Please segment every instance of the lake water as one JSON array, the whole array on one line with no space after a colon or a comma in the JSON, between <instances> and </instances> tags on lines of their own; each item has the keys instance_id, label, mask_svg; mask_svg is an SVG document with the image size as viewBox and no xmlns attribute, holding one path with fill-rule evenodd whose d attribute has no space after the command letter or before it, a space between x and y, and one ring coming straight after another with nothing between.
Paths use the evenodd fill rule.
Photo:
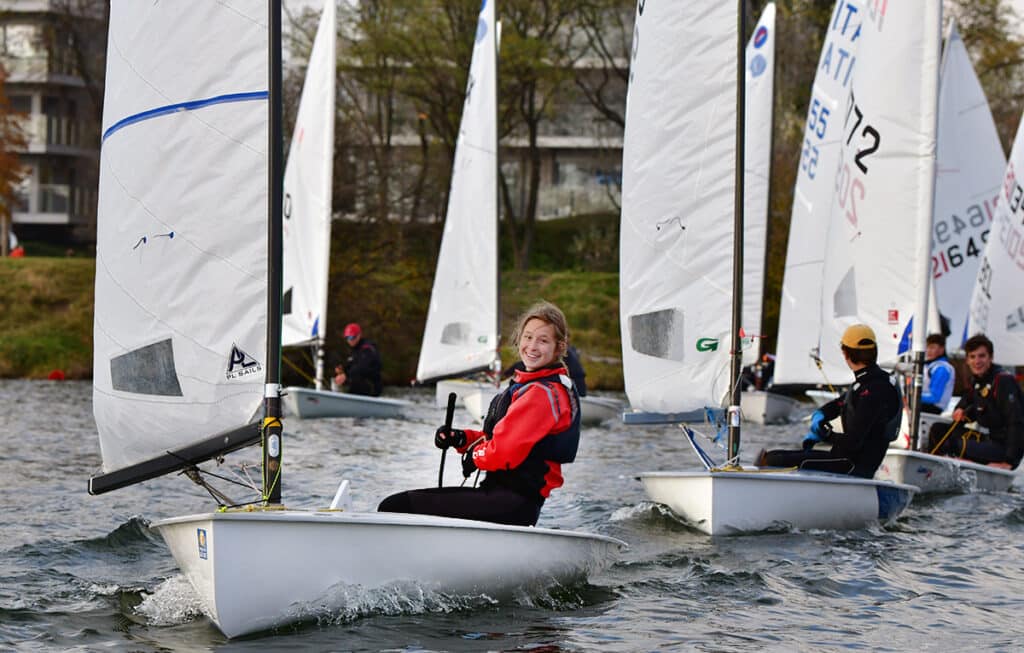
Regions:
<instances>
[{"instance_id":1,"label":"lake water","mask_svg":"<svg viewBox=\"0 0 1024 653\"><path fill-rule=\"evenodd\" d=\"M893 526L850 532L801 532L712 539L691 529L646 500L635 475L642 471L696 467L694 457L678 428L608 426L585 429L577 464L565 467L566 485L547 502L538 525L603 533L631 544L619 562L582 585L494 604L484 597L361 596L344 610L295 626L230 642L206 619L161 539L146 528L150 520L213 508L207 494L182 477L173 475L97 497L87 495L87 478L101 466L88 383L0 381L0 429L6 442L0 486L0 649L97 651L242 650L448 651L863 650L1023 650L1024 642L1024 496L1020 492L947 496L915 501ZM433 406L433 391L389 391L416 403L405 421L340 419L286 422L284 501L292 507L327 506L341 478L351 479L355 509L369 510L392 491L436 484L439 457L431 438L443 412ZM794 446L801 438L801 427L748 427L744 429L745 462L762 446ZM457 459L449 458L445 482L458 484ZM255 463L257 448L240 453ZM455 425L466 424L467 414L458 411Z\"/></svg>"}]
</instances>

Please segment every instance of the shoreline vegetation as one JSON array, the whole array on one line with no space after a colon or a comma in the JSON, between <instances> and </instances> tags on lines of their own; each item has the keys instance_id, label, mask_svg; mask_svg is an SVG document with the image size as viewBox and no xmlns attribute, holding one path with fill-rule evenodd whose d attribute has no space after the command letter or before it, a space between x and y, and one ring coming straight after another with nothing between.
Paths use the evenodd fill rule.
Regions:
<instances>
[{"instance_id":1,"label":"shoreline vegetation","mask_svg":"<svg viewBox=\"0 0 1024 653\"><path fill-rule=\"evenodd\" d=\"M407 386L414 377L440 240L441 225L375 224L335 221L333 230L326 369L330 370L348 354L340 332L348 321L360 322L368 339L377 343L382 353L385 385ZM539 298L551 301L562 307L570 322L571 340L581 353L590 389L620 391L623 387L619 328L617 215L598 215L539 222L530 271L511 269L511 247L503 247L500 295L503 365L508 366L517 359L509 339L518 314ZM0 378L46 379L56 370L69 379L91 379L92 371L93 292L96 259L84 256L54 257L35 256L29 243L26 258L0 258L0 300L5 308L0 315ZM284 351L282 373L285 385L306 385L312 373L311 353L303 348Z\"/></svg>"}]
</instances>

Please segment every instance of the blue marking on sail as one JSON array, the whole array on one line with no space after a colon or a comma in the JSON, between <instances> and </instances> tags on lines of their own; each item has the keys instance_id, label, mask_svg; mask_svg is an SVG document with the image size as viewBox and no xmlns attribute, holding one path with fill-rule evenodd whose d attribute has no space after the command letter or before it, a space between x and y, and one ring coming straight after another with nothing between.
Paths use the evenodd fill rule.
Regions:
<instances>
[{"instance_id":1,"label":"blue marking on sail","mask_svg":"<svg viewBox=\"0 0 1024 653\"><path fill-rule=\"evenodd\" d=\"M914 318L911 317L899 342L897 354L900 355L910 350L912 345L913 323Z\"/></svg>"},{"instance_id":2,"label":"blue marking on sail","mask_svg":"<svg viewBox=\"0 0 1024 653\"><path fill-rule=\"evenodd\" d=\"M319 316L317 316L312 327L311 336L314 337L319 337Z\"/></svg>"},{"instance_id":3,"label":"blue marking on sail","mask_svg":"<svg viewBox=\"0 0 1024 653\"><path fill-rule=\"evenodd\" d=\"M144 111L124 118L115 123L104 132L102 140L105 142L113 133L129 125L181 111L190 111L218 104L259 100L265 100L269 98L268 91L250 92L226 94L203 99L172 104Z\"/></svg>"}]
</instances>

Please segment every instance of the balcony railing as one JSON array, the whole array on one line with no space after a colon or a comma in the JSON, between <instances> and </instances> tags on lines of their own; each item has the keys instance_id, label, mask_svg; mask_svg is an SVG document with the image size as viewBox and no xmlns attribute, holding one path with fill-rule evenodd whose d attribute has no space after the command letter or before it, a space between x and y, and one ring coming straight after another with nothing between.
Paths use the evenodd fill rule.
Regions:
<instances>
[{"instance_id":1,"label":"balcony railing","mask_svg":"<svg viewBox=\"0 0 1024 653\"><path fill-rule=\"evenodd\" d=\"M22 122L22 127L28 137L30 148L36 149L46 146L57 146L95 150L97 146L82 135L86 133L86 121L58 116L36 115L27 116Z\"/></svg>"}]
</instances>

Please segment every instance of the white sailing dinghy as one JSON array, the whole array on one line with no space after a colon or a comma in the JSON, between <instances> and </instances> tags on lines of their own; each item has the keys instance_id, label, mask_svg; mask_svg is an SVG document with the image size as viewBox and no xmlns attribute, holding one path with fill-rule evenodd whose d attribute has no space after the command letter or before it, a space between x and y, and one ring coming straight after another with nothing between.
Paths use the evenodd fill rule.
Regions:
<instances>
[{"instance_id":1,"label":"white sailing dinghy","mask_svg":"<svg viewBox=\"0 0 1024 653\"><path fill-rule=\"evenodd\" d=\"M486 29L475 34L462 117L457 140L445 223L417 368L416 381L422 384L436 382L436 405L445 406L449 392L455 392L462 401L482 401L477 395L494 396L496 383L469 378L474 374L485 372L497 379L501 369L499 352L498 181L497 88L497 35L495 29ZM487 6L488 25L494 25L495 7L491 1Z\"/></svg>"},{"instance_id":2,"label":"white sailing dinghy","mask_svg":"<svg viewBox=\"0 0 1024 653\"><path fill-rule=\"evenodd\" d=\"M743 325L760 333L765 272L772 143L775 42L775 4L770 2L765 8L746 47L745 190ZM786 423L801 411L802 405L792 398L772 390L751 390L743 392L741 399L742 416L746 421L761 424ZM742 362L745 367L760 361L761 338L755 338L753 342L745 343Z\"/></svg>"},{"instance_id":3,"label":"white sailing dinghy","mask_svg":"<svg viewBox=\"0 0 1024 653\"><path fill-rule=\"evenodd\" d=\"M729 461L720 467L703 454L704 471L647 472L639 476L650 499L663 504L699 530L712 535L737 534L779 528L855 528L895 518L909 502L916 488L879 481L811 472L744 468L738 466L740 426L738 375L740 339L742 283L743 177L735 172L743 169L743 87L737 85L744 68L743 32L745 3L640 3L637 12L625 131L621 250L621 292L624 376L631 405L647 412L635 421L678 421L702 414L705 406L717 407L728 393ZM722 246L732 242L733 256L723 256ZM697 69L701 75L683 74Z\"/></svg>"},{"instance_id":4,"label":"white sailing dinghy","mask_svg":"<svg viewBox=\"0 0 1024 653\"><path fill-rule=\"evenodd\" d=\"M282 197L280 0L246 7L205 2L183 10L176 4L121 1L111 6L100 186L95 325L94 407L104 470L90 479L89 493L98 494L183 469L215 495L197 464L249 445L262 443L264 484L251 504L154 522L212 621L231 638L339 609L348 588L413 587L428 591L485 593L493 596L528 583L576 579L611 561L624 544L611 538L581 533L424 516L344 512L343 482L330 509L299 511L281 505L280 324ZM482 10L479 30L494 29L489 1ZM488 550L494 556L450 556L455 551Z\"/></svg>"},{"instance_id":5,"label":"white sailing dinghy","mask_svg":"<svg viewBox=\"0 0 1024 653\"><path fill-rule=\"evenodd\" d=\"M456 393L473 419L482 423L492 399L500 390L498 383L468 378L472 374L486 372L497 381L502 368L499 352L500 317L499 312L497 80L497 36L494 29L477 34L473 48L465 101L456 146L446 219L416 374L417 384L436 383L435 400L438 407L445 406L449 392ZM581 397L581 423L591 425L616 417L621 411L621 404L613 398Z\"/></svg>"},{"instance_id":6,"label":"white sailing dinghy","mask_svg":"<svg viewBox=\"0 0 1024 653\"><path fill-rule=\"evenodd\" d=\"M835 3L819 57L817 70L811 92L800 164L795 185L780 307L774 383L778 385L825 385L826 389L810 390L806 393L818 406L839 396L832 384L847 385L854 379L831 341L822 343L821 326L825 318L821 305L823 275L837 168L842 140L843 115L849 93L849 85L857 60L863 3L859 0L840 0Z\"/></svg>"},{"instance_id":7,"label":"white sailing dinghy","mask_svg":"<svg viewBox=\"0 0 1024 653\"><path fill-rule=\"evenodd\" d=\"M325 343L331 234L335 92L336 13L334 0L325 0L302 91L284 177L283 273L284 285L282 328L282 344L286 347L309 346L314 350L315 388L292 386L285 388L284 405L290 414L306 419L324 417L399 417L410 404L404 401L336 392L324 388L324 347Z\"/></svg>"},{"instance_id":8,"label":"white sailing dinghy","mask_svg":"<svg viewBox=\"0 0 1024 653\"><path fill-rule=\"evenodd\" d=\"M942 60L939 90L934 222L931 226L931 259L927 262L940 313L949 318L954 342L961 343L966 332L971 293L988 234L992 216L1004 202L998 202L1002 172L1006 167L1006 161L988 104L954 21L949 28ZM907 448L892 447L888 452L875 477L918 485L923 493L986 491L1006 491L1016 477L1012 471ZM923 448L932 423L951 424L951 420L936 415L920 414L918 434L913 434L909 428L912 418L906 420L905 442L902 433L899 444L908 448L913 439Z\"/></svg>"}]
</instances>

